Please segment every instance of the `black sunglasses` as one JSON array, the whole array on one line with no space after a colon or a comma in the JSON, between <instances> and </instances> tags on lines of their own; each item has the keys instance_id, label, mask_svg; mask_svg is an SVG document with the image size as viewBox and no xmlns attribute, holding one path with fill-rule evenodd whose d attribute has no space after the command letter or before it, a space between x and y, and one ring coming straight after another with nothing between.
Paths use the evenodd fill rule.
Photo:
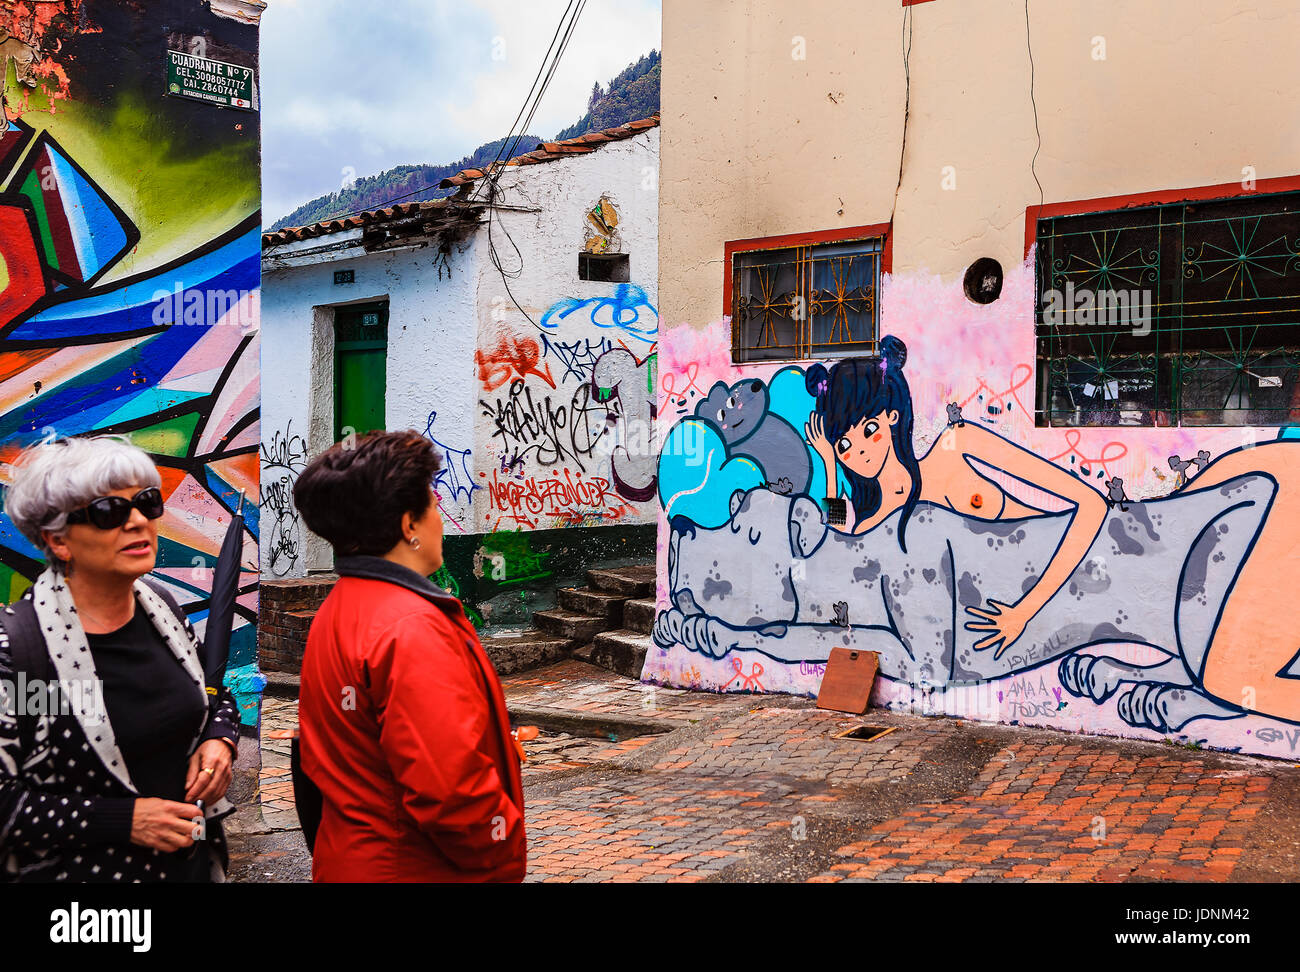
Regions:
<instances>
[{"instance_id":1,"label":"black sunglasses","mask_svg":"<svg viewBox=\"0 0 1300 972\"><path fill-rule=\"evenodd\" d=\"M164 513L164 503L161 491L158 487L149 487L140 491L131 499L115 496L98 497L85 507L69 513L66 520L70 524L87 522L102 530L118 528L126 523L133 508L138 510L148 519L158 519Z\"/></svg>"}]
</instances>

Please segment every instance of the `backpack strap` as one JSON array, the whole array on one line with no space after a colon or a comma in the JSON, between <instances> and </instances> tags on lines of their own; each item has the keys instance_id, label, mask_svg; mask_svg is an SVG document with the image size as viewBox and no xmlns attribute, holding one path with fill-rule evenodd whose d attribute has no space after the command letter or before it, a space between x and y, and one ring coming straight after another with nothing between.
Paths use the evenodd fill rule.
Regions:
<instances>
[{"instance_id":1,"label":"backpack strap","mask_svg":"<svg viewBox=\"0 0 1300 972\"><path fill-rule=\"evenodd\" d=\"M51 679L52 666L30 596L25 596L0 612L0 624L6 633L15 679L15 692L19 673L25 673L27 683L38 680L46 683ZM39 716L26 711L26 705L19 705L16 715L21 749L24 759L34 750Z\"/></svg>"}]
</instances>

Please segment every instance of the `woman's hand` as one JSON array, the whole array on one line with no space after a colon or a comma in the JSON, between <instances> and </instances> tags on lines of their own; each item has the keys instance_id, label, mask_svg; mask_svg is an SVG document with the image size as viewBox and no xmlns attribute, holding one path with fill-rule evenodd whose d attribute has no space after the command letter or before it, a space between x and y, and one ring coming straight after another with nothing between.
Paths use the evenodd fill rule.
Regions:
<instances>
[{"instance_id":1,"label":"woman's hand","mask_svg":"<svg viewBox=\"0 0 1300 972\"><path fill-rule=\"evenodd\" d=\"M966 612L979 620L965 623L964 627L968 630L984 633L988 635L971 646L978 651L996 647L994 658L998 658L1017 640L1036 612L1024 599L1016 605L1008 605L988 598L988 608L965 607Z\"/></svg>"},{"instance_id":2,"label":"woman's hand","mask_svg":"<svg viewBox=\"0 0 1300 972\"><path fill-rule=\"evenodd\" d=\"M196 829L200 833L202 814L195 805L154 798L140 798L134 804L130 839L132 843L167 853L184 849L194 845Z\"/></svg>"},{"instance_id":3,"label":"woman's hand","mask_svg":"<svg viewBox=\"0 0 1300 972\"><path fill-rule=\"evenodd\" d=\"M220 739L212 739L202 743L189 760L185 784L185 797L186 801L203 800L209 804L224 797L232 777L232 756L229 745Z\"/></svg>"},{"instance_id":4,"label":"woman's hand","mask_svg":"<svg viewBox=\"0 0 1300 972\"><path fill-rule=\"evenodd\" d=\"M835 469L835 454L833 445L827 440L824 429L824 420L821 414L817 412L812 412L805 426L805 436L809 444L822 459L828 473Z\"/></svg>"}]
</instances>

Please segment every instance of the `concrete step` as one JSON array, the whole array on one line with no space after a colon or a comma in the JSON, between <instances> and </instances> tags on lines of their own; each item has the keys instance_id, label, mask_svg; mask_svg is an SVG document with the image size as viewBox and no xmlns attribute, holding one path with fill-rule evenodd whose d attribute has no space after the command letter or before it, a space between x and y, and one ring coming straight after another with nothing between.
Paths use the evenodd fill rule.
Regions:
<instances>
[{"instance_id":1,"label":"concrete step","mask_svg":"<svg viewBox=\"0 0 1300 972\"><path fill-rule=\"evenodd\" d=\"M589 615L596 615L605 617L617 627L621 625L622 617L622 609L626 596L596 590L590 587L582 588L561 588L557 590L557 600L560 607L567 610Z\"/></svg>"},{"instance_id":2,"label":"concrete step","mask_svg":"<svg viewBox=\"0 0 1300 972\"><path fill-rule=\"evenodd\" d=\"M601 713L533 706L522 702L508 702L508 712L515 725L531 725L548 732L564 732L580 737L602 738L617 741L637 736L669 733L680 726L674 723L625 712Z\"/></svg>"},{"instance_id":3,"label":"concrete step","mask_svg":"<svg viewBox=\"0 0 1300 972\"><path fill-rule=\"evenodd\" d=\"M568 656L573 649L581 643L573 639L560 637L530 628L516 637L505 636L483 637L480 641L499 675L511 674L556 661Z\"/></svg>"},{"instance_id":4,"label":"concrete step","mask_svg":"<svg viewBox=\"0 0 1300 972\"><path fill-rule=\"evenodd\" d=\"M630 630L646 634L651 632L657 611L656 601L654 597L643 599L630 599L623 605L623 626Z\"/></svg>"},{"instance_id":5,"label":"concrete step","mask_svg":"<svg viewBox=\"0 0 1300 972\"><path fill-rule=\"evenodd\" d=\"M603 615L593 615L561 609L546 610L533 613L533 623L543 632L549 635L585 643L594 638L599 633L619 626Z\"/></svg>"},{"instance_id":6,"label":"concrete step","mask_svg":"<svg viewBox=\"0 0 1300 972\"><path fill-rule=\"evenodd\" d=\"M631 598L641 598L655 594L656 575L654 564L647 564L614 568L596 569L588 570L587 574L592 586L603 592L621 595Z\"/></svg>"},{"instance_id":7,"label":"concrete step","mask_svg":"<svg viewBox=\"0 0 1300 972\"><path fill-rule=\"evenodd\" d=\"M583 659L627 677L639 680L646 656L652 645L650 636L627 628L597 634L591 643L588 657Z\"/></svg>"},{"instance_id":8,"label":"concrete step","mask_svg":"<svg viewBox=\"0 0 1300 972\"><path fill-rule=\"evenodd\" d=\"M295 699L299 698L300 680L300 675L275 671L267 671L263 673L268 681L264 690L265 695L278 698Z\"/></svg>"}]
</instances>

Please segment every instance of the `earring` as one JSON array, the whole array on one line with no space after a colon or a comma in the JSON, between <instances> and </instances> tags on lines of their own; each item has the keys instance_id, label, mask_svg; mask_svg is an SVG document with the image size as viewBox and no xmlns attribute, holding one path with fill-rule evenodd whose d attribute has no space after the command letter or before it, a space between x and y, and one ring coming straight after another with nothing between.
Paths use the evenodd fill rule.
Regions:
<instances>
[{"instance_id":1,"label":"earring","mask_svg":"<svg viewBox=\"0 0 1300 972\"><path fill-rule=\"evenodd\" d=\"M419 550L421 545L418 536L412 536L408 542L413 550Z\"/></svg>"}]
</instances>

